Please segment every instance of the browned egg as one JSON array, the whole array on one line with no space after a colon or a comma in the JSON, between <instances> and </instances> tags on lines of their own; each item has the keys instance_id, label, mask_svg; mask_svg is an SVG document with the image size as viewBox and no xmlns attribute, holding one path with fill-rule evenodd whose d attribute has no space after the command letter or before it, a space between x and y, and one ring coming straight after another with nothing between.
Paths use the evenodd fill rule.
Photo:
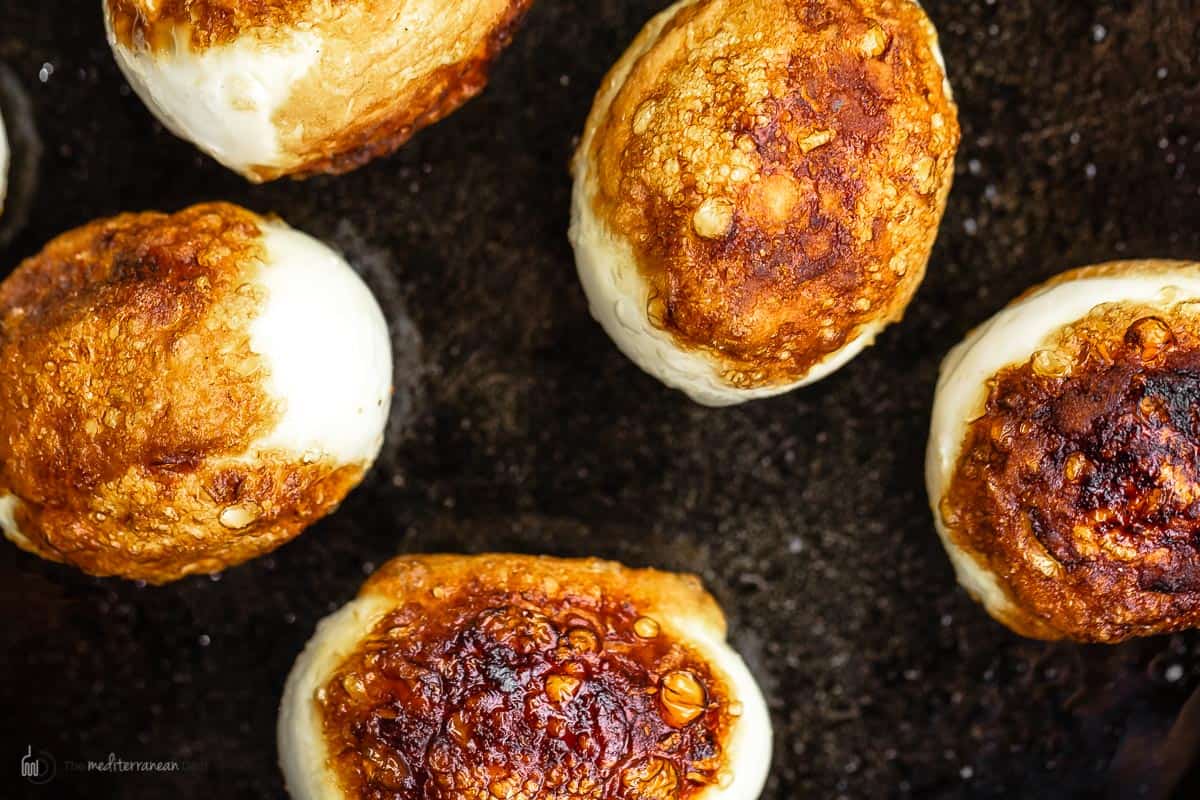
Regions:
<instances>
[{"instance_id":1,"label":"browned egg","mask_svg":"<svg viewBox=\"0 0 1200 800\"><path fill-rule=\"evenodd\" d=\"M445 117L483 89L490 65L507 43L532 0L452 0L445 2L398 0L270 0L104 0L105 18L114 55L133 88L166 127L253 181L347 171L398 148L418 130Z\"/></svg>"},{"instance_id":2,"label":"browned egg","mask_svg":"<svg viewBox=\"0 0 1200 800\"><path fill-rule=\"evenodd\" d=\"M951 184L959 127L934 27L916 2L900 0L682 0L652 19L604 79L575 157L571 240L592 313L626 355L652 375L707 405L727 405L783 392L826 376L862 351L886 325L900 318L922 279Z\"/></svg>"},{"instance_id":3,"label":"browned egg","mask_svg":"<svg viewBox=\"0 0 1200 800\"><path fill-rule=\"evenodd\" d=\"M1072 271L1030 291L977 330L947 357L939 386L927 464L928 484L939 528L963 584L1003 623L1028 636L1110 642L1193 627L1200 623L1200 337L1200 264L1144 260L1111 264Z\"/></svg>"},{"instance_id":4,"label":"browned egg","mask_svg":"<svg viewBox=\"0 0 1200 800\"><path fill-rule=\"evenodd\" d=\"M0 529L22 549L99 575L114 575L160 583L198 572L213 572L276 548L333 509L360 480L382 444L391 390L391 357L388 327L370 291L345 261L322 243L281 223L228 204L202 204L174 214L127 214L94 222L56 238L0 283Z\"/></svg>"},{"instance_id":5,"label":"browned egg","mask_svg":"<svg viewBox=\"0 0 1200 800\"><path fill-rule=\"evenodd\" d=\"M522 800L683 800L687 798L757 798L769 759L770 731L762 698L741 660L724 643L723 619L712 600L692 578L598 562L510 556L397 558L369 580L358 599L323 623L290 676L280 716L280 747L289 790L295 798L338 797L401 800L517 799Z\"/></svg>"}]
</instances>

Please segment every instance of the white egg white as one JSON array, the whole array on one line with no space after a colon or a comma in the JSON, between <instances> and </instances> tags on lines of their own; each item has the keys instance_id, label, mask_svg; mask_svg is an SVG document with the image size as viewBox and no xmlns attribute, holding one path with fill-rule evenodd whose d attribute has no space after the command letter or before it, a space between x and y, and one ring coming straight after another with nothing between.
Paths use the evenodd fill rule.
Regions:
<instances>
[{"instance_id":1,"label":"white egg white","mask_svg":"<svg viewBox=\"0 0 1200 800\"><path fill-rule=\"evenodd\" d=\"M311 460L329 458L339 463L372 463L379 452L389 411L392 381L392 360L388 324L370 289L342 257L316 239L275 221L263 223L263 245L266 257L256 279L267 289L264 304L250 326L251 348L264 358L268 370L267 391L281 403L283 416L269 435L255 443L256 448L287 450Z\"/></svg>"},{"instance_id":2,"label":"white egg white","mask_svg":"<svg viewBox=\"0 0 1200 800\"><path fill-rule=\"evenodd\" d=\"M143 47L127 47L116 39L107 7L104 15L109 42L121 71L144 103L173 134L194 143L220 163L250 178L255 167L287 167L290 162L280 143L280 133L273 118L289 99L294 86L317 64L320 54L320 39L314 32L298 30L282 33L267 46L250 37L196 51L187 40L189 33L184 25L173 30L173 48L163 53Z\"/></svg>"}]
</instances>

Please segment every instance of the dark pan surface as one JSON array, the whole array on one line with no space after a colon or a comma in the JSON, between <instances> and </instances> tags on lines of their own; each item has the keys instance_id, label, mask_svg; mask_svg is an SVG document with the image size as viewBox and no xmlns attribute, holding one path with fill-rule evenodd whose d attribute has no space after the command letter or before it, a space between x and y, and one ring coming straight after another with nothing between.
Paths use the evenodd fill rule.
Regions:
<instances>
[{"instance_id":1,"label":"dark pan surface","mask_svg":"<svg viewBox=\"0 0 1200 800\"><path fill-rule=\"evenodd\" d=\"M160 589L88 577L0 545L0 798L280 798L273 723L283 678L318 619L353 596L367 572L398 552L504 550L604 557L700 573L730 613L733 639L763 681L773 712L778 744L766 799L1162 797L1195 755L1196 709L1167 734L1200 678L1200 638L1189 634L1104 649L1021 641L992 622L958 589L934 533L922 483L923 450L937 365L948 347L1025 287L1067 267L1124 256L1200 257L1200 7L1192 0L1085 2L1081 0L930 0L960 105L964 135L954 193L926 281L905 321L837 375L807 390L729 410L701 409L644 375L623 358L587 313L567 241L568 158L600 77L663 0L541 0L483 96L391 157L345 177L253 187L163 131L128 90L105 45L97 0L0 0L0 59L29 97L44 150L28 223L0 252L3 274L58 232L118 210L176 209L201 200L228 199L283 218L343 248L377 291L396 333L398 381L393 423L382 462L339 512L269 558ZM127 760L175 760L180 772L148 774L80 773L78 763L110 755ZM28 747L53 755L59 774L45 787L21 781L18 762ZM1179 798L1200 796L1195 773Z\"/></svg>"}]
</instances>

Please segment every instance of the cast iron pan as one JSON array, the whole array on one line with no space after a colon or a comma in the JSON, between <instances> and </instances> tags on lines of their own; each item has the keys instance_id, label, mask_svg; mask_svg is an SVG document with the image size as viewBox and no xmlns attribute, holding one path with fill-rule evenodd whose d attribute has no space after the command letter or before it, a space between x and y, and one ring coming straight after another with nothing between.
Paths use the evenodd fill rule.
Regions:
<instances>
[{"instance_id":1,"label":"cast iron pan","mask_svg":"<svg viewBox=\"0 0 1200 800\"><path fill-rule=\"evenodd\" d=\"M762 681L774 714L777 753L765 798L1197 798L1198 708L1187 699L1200 683L1200 637L1187 634L1107 648L1026 642L995 624L958 589L933 529L922 483L923 450L937 365L950 345L1026 287L1065 268L1118 257L1200 257L1200 10L1194 0L930 0L961 111L963 138L954 190L927 278L906 319L849 366L814 387L729 410L704 410L637 371L589 318L567 241L570 154L602 75L664 0L540 0L499 65L485 94L390 157L344 177L251 186L163 130L130 92L108 53L97 0L0 0L0 60L16 79L1 81L6 116L26 98L33 117L9 125L38 135L43 153L36 177L13 201L29 213L18 233L0 238L0 275L65 229L124 210L171 209L222 198L282 217L342 249L375 289L393 326L398 382L390 433L380 464L338 512L274 554L213 577L194 577L160 589L94 578L0 546L0 798L275 798L283 795L273 727L284 676L318 619L351 598L368 571L400 551L504 551L597 556L699 573L731 616L732 639ZM80 770L112 753L119 759L175 762L176 771L130 774ZM21 779L19 765L26 752L55 760L57 774L43 786ZM18 158L39 146L22 133Z\"/></svg>"}]
</instances>

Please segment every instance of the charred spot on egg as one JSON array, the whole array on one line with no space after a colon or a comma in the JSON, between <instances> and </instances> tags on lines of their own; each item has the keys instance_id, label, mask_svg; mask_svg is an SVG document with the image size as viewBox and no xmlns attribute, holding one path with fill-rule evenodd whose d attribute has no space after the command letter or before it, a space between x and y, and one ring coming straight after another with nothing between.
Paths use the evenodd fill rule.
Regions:
<instances>
[{"instance_id":1,"label":"charred spot on egg","mask_svg":"<svg viewBox=\"0 0 1200 800\"><path fill-rule=\"evenodd\" d=\"M939 386L927 465L927 480L939 530L963 583L995 617L1019 633L1040 638L1112 642L1200 625L1200 425L1195 410L1200 402L1200 264L1158 261L1116 263L1072 271L1028 292L978 330L946 358Z\"/></svg>"},{"instance_id":2,"label":"charred spot on egg","mask_svg":"<svg viewBox=\"0 0 1200 800\"><path fill-rule=\"evenodd\" d=\"M786 391L828 375L860 352L884 326L899 319L923 277L950 187L960 129L933 27L917 3L876 0L823 0L815 2L683 0L651 20L604 80L575 157L571 240L592 313L627 356L649 373L707 405L727 405Z\"/></svg>"},{"instance_id":3,"label":"charred spot on egg","mask_svg":"<svg viewBox=\"0 0 1200 800\"><path fill-rule=\"evenodd\" d=\"M167 2L144 0L105 0L105 18L115 59L136 92L168 129L252 181L350 171L399 147L417 131L447 116L485 87L490 66L508 42L532 0L459 0L447 3L352 0L329 4L302 0L263 3L250 0Z\"/></svg>"},{"instance_id":4,"label":"charred spot on egg","mask_svg":"<svg viewBox=\"0 0 1200 800\"><path fill-rule=\"evenodd\" d=\"M370 292L344 260L320 242L281 223L228 204L205 204L173 214L128 214L94 222L56 238L0 285L0 524L9 540L33 553L99 575L113 575L159 583L194 573L213 572L276 548L328 512L360 481L381 446L390 397L391 363L387 326Z\"/></svg>"},{"instance_id":5,"label":"charred spot on egg","mask_svg":"<svg viewBox=\"0 0 1200 800\"><path fill-rule=\"evenodd\" d=\"M338 797L419 799L477 797L681 800L685 798L758 798L769 761L770 728L762 696L743 663L724 641L724 620L712 599L692 578L596 561L494 555L401 557L384 566L365 586L357 599L323 622L289 676L279 720L280 752L289 791L294 798Z\"/></svg>"}]
</instances>

